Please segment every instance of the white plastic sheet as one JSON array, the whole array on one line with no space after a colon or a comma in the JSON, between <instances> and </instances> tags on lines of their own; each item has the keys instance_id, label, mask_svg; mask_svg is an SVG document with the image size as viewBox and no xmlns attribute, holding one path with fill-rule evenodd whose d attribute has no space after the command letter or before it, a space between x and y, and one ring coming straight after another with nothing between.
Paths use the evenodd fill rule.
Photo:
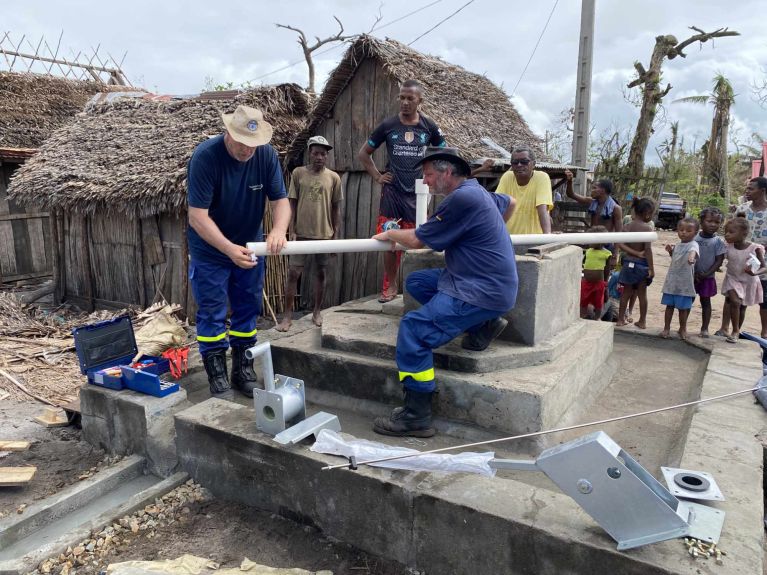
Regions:
<instances>
[{"instance_id":1,"label":"white plastic sheet","mask_svg":"<svg viewBox=\"0 0 767 575\"><path fill-rule=\"evenodd\" d=\"M490 477L495 476L495 470L489 466L489 461L494 458L494 452L477 453L473 452L427 454L390 461L370 464L372 466L403 470L454 473L472 473ZM336 455L347 457L354 456L358 462L367 460L419 453L418 450L402 447L393 446L362 439L358 439L346 434L324 429L319 434L316 441L310 449L315 452Z\"/></svg>"}]
</instances>

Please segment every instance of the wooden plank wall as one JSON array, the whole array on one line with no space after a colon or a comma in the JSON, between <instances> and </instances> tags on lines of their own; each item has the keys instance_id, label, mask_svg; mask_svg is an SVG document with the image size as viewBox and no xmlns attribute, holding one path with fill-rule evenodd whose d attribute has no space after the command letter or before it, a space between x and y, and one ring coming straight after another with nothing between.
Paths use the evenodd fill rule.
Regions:
<instances>
[{"instance_id":1,"label":"wooden plank wall","mask_svg":"<svg viewBox=\"0 0 767 575\"><path fill-rule=\"evenodd\" d=\"M366 172L357 158L357 153L375 127L386 118L398 113L399 84L381 68L376 60L368 59L361 64L351 82L341 93L331 113L318 129L318 135L323 135L334 147L329 156L328 167L340 173L344 187L344 202L342 206L342 238L369 238L374 234L380 199L380 187ZM340 254L328 270L328 281L323 307L327 307L379 292L383 273L382 253L366 254ZM300 286L301 307L308 310L313 306L313 265L307 264ZM386 146L382 146L372 155L377 166L382 172L387 162Z\"/></svg>"},{"instance_id":2,"label":"wooden plank wall","mask_svg":"<svg viewBox=\"0 0 767 575\"><path fill-rule=\"evenodd\" d=\"M13 281L51 275L53 265L51 237L48 213L40 211L33 207L22 207L6 197L10 176L19 165L14 163L0 162L0 281Z\"/></svg>"}]
</instances>

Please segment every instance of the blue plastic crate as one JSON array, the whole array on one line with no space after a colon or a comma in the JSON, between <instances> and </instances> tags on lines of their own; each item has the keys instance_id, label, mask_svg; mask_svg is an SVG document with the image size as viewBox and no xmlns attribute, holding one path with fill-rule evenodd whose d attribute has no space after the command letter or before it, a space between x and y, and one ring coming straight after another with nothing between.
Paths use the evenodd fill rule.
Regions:
<instances>
[{"instance_id":1,"label":"blue plastic crate","mask_svg":"<svg viewBox=\"0 0 767 575\"><path fill-rule=\"evenodd\" d=\"M100 322L76 328L72 331L79 363L82 374L86 375L89 383L116 390L123 389L124 385L123 379L101 373L108 368L129 364L138 352L132 325L129 316L121 316L115 319Z\"/></svg>"},{"instance_id":2,"label":"blue plastic crate","mask_svg":"<svg viewBox=\"0 0 767 575\"><path fill-rule=\"evenodd\" d=\"M128 389L157 397L163 397L179 390L178 383L163 380L158 374L150 373L146 368L141 370L132 368L128 366L121 366L123 383Z\"/></svg>"}]
</instances>

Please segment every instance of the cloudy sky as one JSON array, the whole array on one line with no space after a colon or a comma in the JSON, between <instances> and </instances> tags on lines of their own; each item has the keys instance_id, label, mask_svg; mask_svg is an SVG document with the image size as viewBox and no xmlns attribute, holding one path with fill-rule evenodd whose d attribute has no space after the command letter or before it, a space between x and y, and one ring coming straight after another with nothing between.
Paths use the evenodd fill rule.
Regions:
<instances>
[{"instance_id":1,"label":"cloudy sky","mask_svg":"<svg viewBox=\"0 0 767 575\"><path fill-rule=\"evenodd\" d=\"M208 0L138 0L116 3L90 0L5 2L2 27L17 43L24 34L36 45L41 36L54 44L63 30L62 52L86 50L99 45L119 60L127 49L123 68L133 83L161 93L184 94L202 91L207 81L271 83L291 81L305 86L308 74L294 32L275 28L275 23L291 24L321 38L337 32L336 15L350 34L369 31L380 9L382 19L373 34L409 43L466 4L468 0L305 0L231 0L219 3ZM767 111L754 103L751 85L767 78L767 37L760 0L725 1L721 0L597 0L591 120L596 132L632 129L639 113L625 98L623 89L634 73L634 59L647 64L657 35L672 34L681 40L694 33L687 29L691 24L708 31L725 25L743 35L688 47L688 58L666 62L663 79L674 87L666 100L665 114L668 121L679 120L686 146L699 145L708 137L712 108L671 102L675 99L710 92L713 76L721 72L733 83L737 96L733 117L734 132L742 144L755 132L767 137ZM413 44L414 48L485 75L505 89L535 132L543 136L547 130L555 129L560 112L574 104L580 13L578 0L506 1L476 0ZM343 45L316 56L319 88L341 57ZM655 160L654 146L667 136L667 126L660 126L648 152L647 161ZM522 73L550 14L551 20L523 78Z\"/></svg>"}]
</instances>

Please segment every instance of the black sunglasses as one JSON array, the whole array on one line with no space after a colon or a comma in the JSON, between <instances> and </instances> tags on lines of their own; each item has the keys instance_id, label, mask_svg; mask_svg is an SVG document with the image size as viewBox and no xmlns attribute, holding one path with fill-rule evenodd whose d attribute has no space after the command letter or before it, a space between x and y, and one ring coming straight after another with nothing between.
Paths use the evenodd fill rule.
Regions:
<instances>
[{"instance_id":1,"label":"black sunglasses","mask_svg":"<svg viewBox=\"0 0 767 575\"><path fill-rule=\"evenodd\" d=\"M512 165L527 165L532 161L529 159L517 159L515 160L511 160L510 163Z\"/></svg>"}]
</instances>

